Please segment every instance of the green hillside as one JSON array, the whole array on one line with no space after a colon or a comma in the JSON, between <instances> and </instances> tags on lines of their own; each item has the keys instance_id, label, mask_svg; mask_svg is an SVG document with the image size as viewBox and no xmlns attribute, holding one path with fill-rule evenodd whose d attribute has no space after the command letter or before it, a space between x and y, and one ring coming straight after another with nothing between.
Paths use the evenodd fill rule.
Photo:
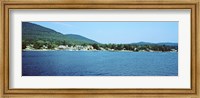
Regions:
<instances>
[{"instance_id":1,"label":"green hillside","mask_svg":"<svg viewBox=\"0 0 200 98\"><path fill-rule=\"evenodd\" d=\"M74 34L68 34L64 36L68 39L66 40L73 41L77 41L77 43L81 43L79 42L89 44L99 43L95 41L82 36Z\"/></svg>"},{"instance_id":2,"label":"green hillside","mask_svg":"<svg viewBox=\"0 0 200 98\"><path fill-rule=\"evenodd\" d=\"M85 44L92 44L97 43L97 42L87 38L79 35L69 34L65 35L56 31L39 25L27 22L22 22L22 39L23 45L32 44L36 45L37 44L44 44L46 45L51 44L62 45L62 44L64 45L68 44L73 45L75 45L80 44L78 45Z\"/></svg>"}]
</instances>

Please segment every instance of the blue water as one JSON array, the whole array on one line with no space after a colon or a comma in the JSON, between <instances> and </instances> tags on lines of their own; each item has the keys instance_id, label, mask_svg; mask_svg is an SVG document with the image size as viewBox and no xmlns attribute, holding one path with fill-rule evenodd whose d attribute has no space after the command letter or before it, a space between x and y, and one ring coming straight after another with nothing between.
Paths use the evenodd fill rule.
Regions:
<instances>
[{"instance_id":1,"label":"blue water","mask_svg":"<svg viewBox=\"0 0 200 98\"><path fill-rule=\"evenodd\" d=\"M178 74L178 53L176 52L119 52L97 51L99 52L91 51L26 51L22 53L22 75L25 76L177 76Z\"/></svg>"}]
</instances>

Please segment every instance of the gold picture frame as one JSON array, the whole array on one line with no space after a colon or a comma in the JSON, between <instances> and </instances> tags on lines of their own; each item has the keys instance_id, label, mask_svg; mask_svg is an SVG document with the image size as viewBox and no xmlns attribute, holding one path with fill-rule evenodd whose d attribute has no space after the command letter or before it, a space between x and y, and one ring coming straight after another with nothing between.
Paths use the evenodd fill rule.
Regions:
<instances>
[{"instance_id":1,"label":"gold picture frame","mask_svg":"<svg viewBox=\"0 0 200 98\"><path fill-rule=\"evenodd\" d=\"M199 60L200 52L200 46L199 17L200 5L199 7L200 0L193 0L183 1L185 0L177 1L179 0L173 1L169 1L165 0L161 1L153 1L145 0L147 1L124 0L85 0L81 1L81 0L52 1L41 1L37 0L33 1L14 1L6 0L1 2L1 8L2 13L1 17L2 23L1 22L0 45L1 49L0 54L2 54L0 58L1 58L0 63L1 87L1 97L10 98L21 98L25 97L36 98L43 98L56 97L54 98L79 97L81 98L86 97L95 97L102 98L107 97L105 98L117 97L121 98L126 97L150 97L154 98L167 97L171 98L171 97L175 98L179 97L183 98L187 97L188 98L200 98L199 91L200 85L200 81L199 77L200 71L200 64ZM48 89L9 89L9 31L9 10L13 9L175 9L191 9L191 89L105 89Z\"/></svg>"}]
</instances>

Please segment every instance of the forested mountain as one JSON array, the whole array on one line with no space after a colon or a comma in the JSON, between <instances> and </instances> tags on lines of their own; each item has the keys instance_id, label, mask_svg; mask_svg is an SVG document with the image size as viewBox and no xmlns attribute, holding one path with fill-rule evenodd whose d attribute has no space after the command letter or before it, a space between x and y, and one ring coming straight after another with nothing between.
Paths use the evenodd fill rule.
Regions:
<instances>
[{"instance_id":1,"label":"forested mountain","mask_svg":"<svg viewBox=\"0 0 200 98\"><path fill-rule=\"evenodd\" d=\"M56 31L39 25L27 22L22 22L22 34L23 42L29 43L33 43L38 41L46 43L50 43L63 44L92 44L97 43L97 42L82 36L73 34L67 34L65 35Z\"/></svg>"}]
</instances>

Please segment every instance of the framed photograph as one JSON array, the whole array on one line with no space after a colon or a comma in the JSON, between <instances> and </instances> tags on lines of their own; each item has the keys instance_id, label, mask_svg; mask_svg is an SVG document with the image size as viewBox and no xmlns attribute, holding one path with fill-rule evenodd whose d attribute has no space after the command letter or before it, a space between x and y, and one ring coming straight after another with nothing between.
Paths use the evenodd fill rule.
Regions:
<instances>
[{"instance_id":1,"label":"framed photograph","mask_svg":"<svg viewBox=\"0 0 200 98\"><path fill-rule=\"evenodd\" d=\"M98 0L96 1L86 0L84 1L59 1L55 2L45 1L35 1L33 2L21 1L16 2L12 1L2 1L2 21L1 44L2 61L0 65L2 79L2 97L16 97L20 96L41 97L68 97L149 97L190 97L199 98L199 63L198 59L199 53L199 13L199 0L187 2L185 1L147 1L143 2L129 1L113 1L115 0L103 1Z\"/></svg>"}]
</instances>

